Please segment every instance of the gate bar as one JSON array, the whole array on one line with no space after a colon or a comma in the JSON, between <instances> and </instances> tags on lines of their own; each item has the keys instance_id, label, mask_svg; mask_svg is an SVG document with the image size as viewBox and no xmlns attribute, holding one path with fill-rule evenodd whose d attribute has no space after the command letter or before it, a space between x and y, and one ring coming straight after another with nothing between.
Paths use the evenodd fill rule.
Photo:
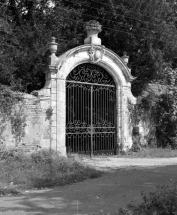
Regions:
<instances>
[{"instance_id":1,"label":"gate bar","mask_svg":"<svg viewBox=\"0 0 177 215\"><path fill-rule=\"evenodd\" d=\"M91 149L90 156L92 159L93 153L93 86L91 86Z\"/></svg>"},{"instance_id":2,"label":"gate bar","mask_svg":"<svg viewBox=\"0 0 177 215\"><path fill-rule=\"evenodd\" d=\"M74 81L66 80L66 83L72 83L81 84L95 86L100 86L111 87L115 88L115 86L114 85L104 84L88 83L86 82L82 82L76 81L78 82Z\"/></svg>"}]
</instances>

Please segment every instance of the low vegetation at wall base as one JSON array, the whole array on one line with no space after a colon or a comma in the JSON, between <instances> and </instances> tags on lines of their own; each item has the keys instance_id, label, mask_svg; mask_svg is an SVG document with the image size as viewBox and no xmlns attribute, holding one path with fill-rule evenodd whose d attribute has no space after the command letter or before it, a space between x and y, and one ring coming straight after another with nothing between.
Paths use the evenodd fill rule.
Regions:
<instances>
[{"instance_id":1,"label":"low vegetation at wall base","mask_svg":"<svg viewBox=\"0 0 177 215\"><path fill-rule=\"evenodd\" d=\"M125 158L168 158L177 157L177 151L176 149L166 148L156 148L158 147L151 148L149 147L145 148L141 147L141 149L137 151L133 149L133 150L131 149L126 152L122 153L119 154L118 157ZM136 147L135 149L137 149Z\"/></svg>"},{"instance_id":2,"label":"low vegetation at wall base","mask_svg":"<svg viewBox=\"0 0 177 215\"><path fill-rule=\"evenodd\" d=\"M55 152L47 150L42 150L31 153L25 153L21 150L15 150L11 149L8 153L0 153L0 181L1 185L0 190L0 195L3 195L11 193L14 194L13 188L22 190L29 189L39 189L60 186L75 183L89 179L100 177L104 173L102 172L85 166L75 160L66 158L61 156Z\"/></svg>"}]
</instances>

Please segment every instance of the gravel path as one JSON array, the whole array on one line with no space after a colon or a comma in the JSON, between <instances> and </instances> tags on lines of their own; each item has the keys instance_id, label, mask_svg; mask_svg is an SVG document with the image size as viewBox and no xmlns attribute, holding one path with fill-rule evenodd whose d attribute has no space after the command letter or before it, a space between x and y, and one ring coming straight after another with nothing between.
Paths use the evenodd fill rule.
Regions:
<instances>
[{"instance_id":1,"label":"gravel path","mask_svg":"<svg viewBox=\"0 0 177 215\"><path fill-rule=\"evenodd\" d=\"M0 198L0 215L71 215L75 214L84 215L89 214L89 215L103 211L106 213L110 212L115 215L115 211L131 203L135 205L140 203L142 200L141 191L149 192L154 190L157 185L171 185L177 182L177 158L139 159L118 158L114 157L104 157L106 158L82 159L81 162L101 169L110 170L100 178L89 180L71 185L51 189L31 191L25 192L21 195L15 197L11 196L3 197Z\"/></svg>"},{"instance_id":2,"label":"gravel path","mask_svg":"<svg viewBox=\"0 0 177 215\"><path fill-rule=\"evenodd\" d=\"M83 157L82 162L86 164L100 169L111 168L111 169L124 168L129 167L127 168L134 167L147 167L164 166L173 165L177 165L177 160L176 156L175 158L122 158L110 157L100 158L96 157L92 159L90 158L84 158Z\"/></svg>"}]
</instances>

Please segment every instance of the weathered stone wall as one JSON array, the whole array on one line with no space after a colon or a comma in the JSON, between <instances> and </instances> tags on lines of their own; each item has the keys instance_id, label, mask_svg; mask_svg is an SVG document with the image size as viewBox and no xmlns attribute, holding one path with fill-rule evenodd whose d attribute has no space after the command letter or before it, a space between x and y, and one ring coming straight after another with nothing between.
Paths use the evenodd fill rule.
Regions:
<instances>
[{"instance_id":1,"label":"weathered stone wall","mask_svg":"<svg viewBox=\"0 0 177 215\"><path fill-rule=\"evenodd\" d=\"M28 149L45 148L50 148L50 138L51 140L50 131L50 120L46 118L46 110L51 107L50 106L50 99L47 97L37 97L32 95L26 94L21 95L24 99L24 101L23 102L19 102L16 106L16 110L19 114L22 119L24 119L24 135L20 138L20 142L16 140L15 135L12 129L12 124L10 120L6 122L6 128L3 133L4 146L5 145L9 147L17 146L19 147L23 147L28 150Z\"/></svg>"}]
</instances>

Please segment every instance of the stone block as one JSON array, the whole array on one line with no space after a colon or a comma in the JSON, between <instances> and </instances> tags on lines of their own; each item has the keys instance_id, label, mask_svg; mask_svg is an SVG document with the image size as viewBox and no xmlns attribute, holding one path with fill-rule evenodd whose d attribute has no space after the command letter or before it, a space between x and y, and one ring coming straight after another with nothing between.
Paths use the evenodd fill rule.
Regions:
<instances>
[{"instance_id":1,"label":"stone block","mask_svg":"<svg viewBox=\"0 0 177 215\"><path fill-rule=\"evenodd\" d=\"M59 91L57 93L57 101L60 103L64 103L66 99L66 93L62 91L63 92Z\"/></svg>"},{"instance_id":2,"label":"stone block","mask_svg":"<svg viewBox=\"0 0 177 215\"><path fill-rule=\"evenodd\" d=\"M55 101L51 101L51 106L52 108L56 107L57 104L56 99Z\"/></svg>"},{"instance_id":3,"label":"stone block","mask_svg":"<svg viewBox=\"0 0 177 215\"><path fill-rule=\"evenodd\" d=\"M56 101L57 99L57 98L56 94L51 94L51 99L52 101Z\"/></svg>"},{"instance_id":4,"label":"stone block","mask_svg":"<svg viewBox=\"0 0 177 215\"><path fill-rule=\"evenodd\" d=\"M65 147L65 141L66 137L65 139L65 133L57 133L57 145L58 147L56 148L60 148Z\"/></svg>"},{"instance_id":5,"label":"stone block","mask_svg":"<svg viewBox=\"0 0 177 215\"><path fill-rule=\"evenodd\" d=\"M51 90L51 94L57 94L57 89L56 88L52 88Z\"/></svg>"},{"instance_id":6,"label":"stone block","mask_svg":"<svg viewBox=\"0 0 177 215\"><path fill-rule=\"evenodd\" d=\"M63 120L65 117L65 110L61 110L57 109L57 116L58 118Z\"/></svg>"},{"instance_id":7,"label":"stone block","mask_svg":"<svg viewBox=\"0 0 177 215\"><path fill-rule=\"evenodd\" d=\"M55 126L51 126L51 134L56 134L57 132L57 127Z\"/></svg>"},{"instance_id":8,"label":"stone block","mask_svg":"<svg viewBox=\"0 0 177 215\"><path fill-rule=\"evenodd\" d=\"M53 114L56 114L57 112L57 108L55 106L53 109Z\"/></svg>"},{"instance_id":9,"label":"stone block","mask_svg":"<svg viewBox=\"0 0 177 215\"><path fill-rule=\"evenodd\" d=\"M57 76L56 72L51 72L51 79L56 79L57 77Z\"/></svg>"},{"instance_id":10,"label":"stone block","mask_svg":"<svg viewBox=\"0 0 177 215\"><path fill-rule=\"evenodd\" d=\"M56 152L57 146L57 140L56 139L52 139L50 145L51 145L51 149L55 150Z\"/></svg>"},{"instance_id":11,"label":"stone block","mask_svg":"<svg viewBox=\"0 0 177 215\"><path fill-rule=\"evenodd\" d=\"M56 127L57 125L57 121L55 120L54 122L52 119L51 123L51 127L52 126Z\"/></svg>"},{"instance_id":12,"label":"stone block","mask_svg":"<svg viewBox=\"0 0 177 215\"><path fill-rule=\"evenodd\" d=\"M59 134L60 135L64 133L65 133L65 128L66 130L65 126L66 125L62 126L57 126L57 131Z\"/></svg>"},{"instance_id":13,"label":"stone block","mask_svg":"<svg viewBox=\"0 0 177 215\"><path fill-rule=\"evenodd\" d=\"M63 80L57 80L57 91L60 92L64 92L65 90L65 81Z\"/></svg>"},{"instance_id":14,"label":"stone block","mask_svg":"<svg viewBox=\"0 0 177 215\"><path fill-rule=\"evenodd\" d=\"M57 150L59 153L60 154L65 157L67 156L66 153L66 147L65 146L61 147L60 144L58 147L57 145Z\"/></svg>"},{"instance_id":15,"label":"stone block","mask_svg":"<svg viewBox=\"0 0 177 215\"><path fill-rule=\"evenodd\" d=\"M51 117L52 122L57 121L57 115L55 114L54 113Z\"/></svg>"},{"instance_id":16,"label":"stone block","mask_svg":"<svg viewBox=\"0 0 177 215\"><path fill-rule=\"evenodd\" d=\"M56 79L52 79L51 81L51 85L52 89L57 88L57 80Z\"/></svg>"},{"instance_id":17,"label":"stone block","mask_svg":"<svg viewBox=\"0 0 177 215\"><path fill-rule=\"evenodd\" d=\"M63 128L61 127L65 128L66 122L66 120L64 119L58 119L57 122L57 128ZM65 129L62 131L65 132Z\"/></svg>"}]
</instances>

